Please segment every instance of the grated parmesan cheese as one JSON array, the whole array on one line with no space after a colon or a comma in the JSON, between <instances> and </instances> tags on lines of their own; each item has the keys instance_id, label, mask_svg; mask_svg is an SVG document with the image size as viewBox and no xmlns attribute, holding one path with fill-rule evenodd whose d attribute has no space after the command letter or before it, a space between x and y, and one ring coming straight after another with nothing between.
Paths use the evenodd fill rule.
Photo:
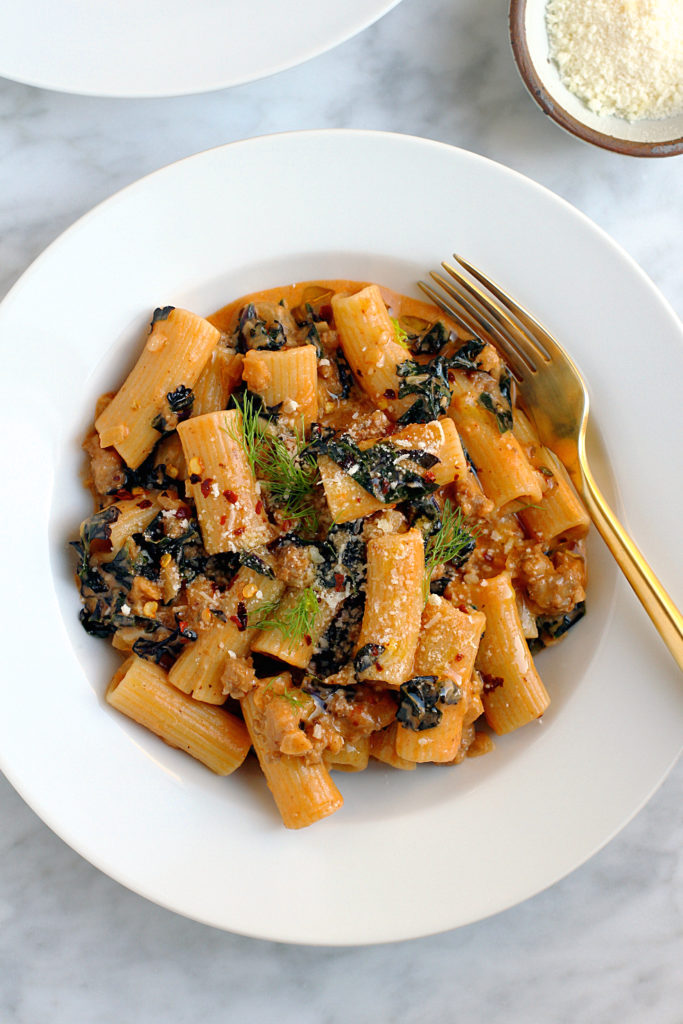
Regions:
<instances>
[{"instance_id":1,"label":"grated parmesan cheese","mask_svg":"<svg viewBox=\"0 0 683 1024\"><path fill-rule=\"evenodd\" d=\"M551 56L566 87L585 102L590 109L599 115L614 115L632 121L644 118L661 118L683 110L683 0L547 0L546 21Z\"/></svg>"}]
</instances>

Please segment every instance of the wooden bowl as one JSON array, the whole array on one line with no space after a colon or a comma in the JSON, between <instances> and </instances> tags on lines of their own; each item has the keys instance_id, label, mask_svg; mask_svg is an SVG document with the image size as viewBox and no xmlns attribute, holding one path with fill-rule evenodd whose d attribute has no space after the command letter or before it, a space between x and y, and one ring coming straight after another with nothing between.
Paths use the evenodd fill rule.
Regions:
<instances>
[{"instance_id":1,"label":"wooden bowl","mask_svg":"<svg viewBox=\"0 0 683 1024\"><path fill-rule=\"evenodd\" d=\"M514 58L523 81L532 97L546 114L568 132L591 144L626 155L644 157L664 157L683 153L683 112L659 119L644 119L632 122L616 117L599 115L590 110L581 100L567 89L561 80L556 66L550 57L545 21L546 0L511 0L509 13L510 35Z\"/></svg>"}]
</instances>

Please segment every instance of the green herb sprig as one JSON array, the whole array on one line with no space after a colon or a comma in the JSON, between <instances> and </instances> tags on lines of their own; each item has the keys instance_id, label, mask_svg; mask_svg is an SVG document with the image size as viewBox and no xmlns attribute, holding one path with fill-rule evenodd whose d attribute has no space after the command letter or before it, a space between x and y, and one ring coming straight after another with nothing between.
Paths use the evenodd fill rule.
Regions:
<instances>
[{"instance_id":1,"label":"green herb sprig","mask_svg":"<svg viewBox=\"0 0 683 1024\"><path fill-rule=\"evenodd\" d=\"M288 607L282 607L282 601L269 601L261 604L249 621L249 626L261 629L277 629L284 638L295 644L311 634L314 630L319 610L318 599L313 589L309 587L302 590L297 596L296 600Z\"/></svg>"},{"instance_id":2,"label":"green herb sprig","mask_svg":"<svg viewBox=\"0 0 683 1024\"><path fill-rule=\"evenodd\" d=\"M438 564L452 563L457 567L461 567L475 548L475 534L465 527L461 508L454 509L450 501L446 500L441 519L441 526L428 539L425 544L425 564L424 593L425 601L429 593L430 581L434 569Z\"/></svg>"},{"instance_id":3,"label":"green herb sprig","mask_svg":"<svg viewBox=\"0 0 683 1024\"><path fill-rule=\"evenodd\" d=\"M404 348L409 349L408 340L408 334L400 324L399 320L394 317L390 317L393 327L394 327L395 341Z\"/></svg>"},{"instance_id":4,"label":"green herb sprig","mask_svg":"<svg viewBox=\"0 0 683 1024\"><path fill-rule=\"evenodd\" d=\"M286 684L282 693L274 693L274 695L280 697L288 702L294 711L298 710L305 702L292 691ZM274 690L274 686L275 680L271 680L266 687L266 691Z\"/></svg>"},{"instance_id":5,"label":"green herb sprig","mask_svg":"<svg viewBox=\"0 0 683 1024\"><path fill-rule=\"evenodd\" d=\"M315 459L305 453L306 443L302 433L294 439L295 450L293 454L282 438L268 428L267 422L263 419L256 401L246 393L237 407L241 415L241 428L228 430L232 437L241 444L254 474L263 484L271 501L282 513L285 518L298 524L306 531L315 532L318 526L318 517L313 500L318 481L317 465Z\"/></svg>"}]
</instances>

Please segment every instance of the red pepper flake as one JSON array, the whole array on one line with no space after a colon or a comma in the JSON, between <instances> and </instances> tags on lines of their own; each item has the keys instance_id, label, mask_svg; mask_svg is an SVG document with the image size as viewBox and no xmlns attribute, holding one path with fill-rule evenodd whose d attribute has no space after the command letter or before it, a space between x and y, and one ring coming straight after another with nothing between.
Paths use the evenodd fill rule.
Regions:
<instances>
[{"instance_id":1,"label":"red pepper flake","mask_svg":"<svg viewBox=\"0 0 683 1024\"><path fill-rule=\"evenodd\" d=\"M192 515L191 509L187 505L180 505L174 514L177 519L190 519Z\"/></svg>"},{"instance_id":2,"label":"red pepper flake","mask_svg":"<svg viewBox=\"0 0 683 1024\"><path fill-rule=\"evenodd\" d=\"M225 515L221 515L219 521L220 525L225 525L226 519L227 521L227 516Z\"/></svg>"},{"instance_id":3,"label":"red pepper flake","mask_svg":"<svg viewBox=\"0 0 683 1024\"><path fill-rule=\"evenodd\" d=\"M116 497L120 500L129 500L133 497L131 493L128 489L122 488L116 492Z\"/></svg>"},{"instance_id":4,"label":"red pepper flake","mask_svg":"<svg viewBox=\"0 0 683 1024\"><path fill-rule=\"evenodd\" d=\"M179 620L178 622L178 626L181 633L183 633L187 628L187 622L183 620Z\"/></svg>"},{"instance_id":5,"label":"red pepper flake","mask_svg":"<svg viewBox=\"0 0 683 1024\"><path fill-rule=\"evenodd\" d=\"M208 498L213 482L213 478L205 478L201 483L200 489L203 496Z\"/></svg>"},{"instance_id":6,"label":"red pepper flake","mask_svg":"<svg viewBox=\"0 0 683 1024\"><path fill-rule=\"evenodd\" d=\"M309 634L305 634L304 636L304 640L306 644L306 645L310 646L312 643L312 639L310 635Z\"/></svg>"},{"instance_id":7,"label":"red pepper flake","mask_svg":"<svg viewBox=\"0 0 683 1024\"><path fill-rule=\"evenodd\" d=\"M430 470L429 470L425 472L424 476L424 480L428 482L433 482L435 481L435 477L434 473Z\"/></svg>"},{"instance_id":8,"label":"red pepper flake","mask_svg":"<svg viewBox=\"0 0 683 1024\"><path fill-rule=\"evenodd\" d=\"M239 527L233 531L235 536L239 536L243 534L245 531L245 527L241 526L243 527Z\"/></svg>"},{"instance_id":9,"label":"red pepper flake","mask_svg":"<svg viewBox=\"0 0 683 1024\"><path fill-rule=\"evenodd\" d=\"M255 507L255 511L257 515L260 515L263 510L263 502L259 499L256 503Z\"/></svg>"},{"instance_id":10,"label":"red pepper flake","mask_svg":"<svg viewBox=\"0 0 683 1024\"><path fill-rule=\"evenodd\" d=\"M483 673L482 672L483 684L483 693L490 693L499 687L504 686L504 678L497 676L493 676Z\"/></svg>"},{"instance_id":11,"label":"red pepper flake","mask_svg":"<svg viewBox=\"0 0 683 1024\"><path fill-rule=\"evenodd\" d=\"M375 668L379 671L381 672L382 671L382 667L380 663L377 660L375 663Z\"/></svg>"},{"instance_id":12,"label":"red pepper flake","mask_svg":"<svg viewBox=\"0 0 683 1024\"><path fill-rule=\"evenodd\" d=\"M397 395L395 390L391 388L387 388L384 392L384 397L391 400L396 399Z\"/></svg>"},{"instance_id":13,"label":"red pepper flake","mask_svg":"<svg viewBox=\"0 0 683 1024\"><path fill-rule=\"evenodd\" d=\"M344 589L345 583L345 578L343 574L339 573L334 574L335 587L335 591L340 592Z\"/></svg>"},{"instance_id":14,"label":"red pepper flake","mask_svg":"<svg viewBox=\"0 0 683 1024\"><path fill-rule=\"evenodd\" d=\"M137 507L141 509L145 509L152 506L152 501L148 499L144 499L137 503Z\"/></svg>"},{"instance_id":15,"label":"red pepper flake","mask_svg":"<svg viewBox=\"0 0 683 1024\"><path fill-rule=\"evenodd\" d=\"M227 501L234 505L238 500L238 494L231 490L227 489L223 491L223 495Z\"/></svg>"},{"instance_id":16,"label":"red pepper flake","mask_svg":"<svg viewBox=\"0 0 683 1024\"><path fill-rule=\"evenodd\" d=\"M201 482L201 475L194 473L193 472L190 476L190 483L195 485Z\"/></svg>"},{"instance_id":17,"label":"red pepper flake","mask_svg":"<svg viewBox=\"0 0 683 1024\"><path fill-rule=\"evenodd\" d=\"M230 616L230 620L237 626L238 631L242 632L246 630L248 625L248 615L245 603L241 601L237 605L236 615Z\"/></svg>"},{"instance_id":18,"label":"red pepper flake","mask_svg":"<svg viewBox=\"0 0 683 1024\"><path fill-rule=\"evenodd\" d=\"M459 662L463 660L464 656L462 653L457 653L455 656L455 661Z\"/></svg>"}]
</instances>

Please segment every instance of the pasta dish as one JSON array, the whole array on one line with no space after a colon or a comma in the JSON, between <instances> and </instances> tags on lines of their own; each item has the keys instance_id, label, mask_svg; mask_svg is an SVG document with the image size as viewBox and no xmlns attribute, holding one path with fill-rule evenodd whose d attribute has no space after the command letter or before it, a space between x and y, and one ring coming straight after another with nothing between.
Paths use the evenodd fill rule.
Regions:
<instances>
[{"instance_id":1,"label":"pasta dish","mask_svg":"<svg viewBox=\"0 0 683 1024\"><path fill-rule=\"evenodd\" d=\"M254 750L286 827L304 827L336 811L344 802L330 772L363 770L372 759L405 771L427 762L452 765L493 750L493 738L540 718L550 701L531 654L560 638L584 614L587 515L557 457L539 443L532 420L515 402L514 383L498 352L431 306L374 284L327 280L287 286L240 298L207 319L172 306L155 309L142 353L118 391L101 397L85 444L95 508L75 542L82 625L91 635L108 638L125 659L107 687L107 703L220 774L229 775Z\"/></svg>"}]
</instances>

